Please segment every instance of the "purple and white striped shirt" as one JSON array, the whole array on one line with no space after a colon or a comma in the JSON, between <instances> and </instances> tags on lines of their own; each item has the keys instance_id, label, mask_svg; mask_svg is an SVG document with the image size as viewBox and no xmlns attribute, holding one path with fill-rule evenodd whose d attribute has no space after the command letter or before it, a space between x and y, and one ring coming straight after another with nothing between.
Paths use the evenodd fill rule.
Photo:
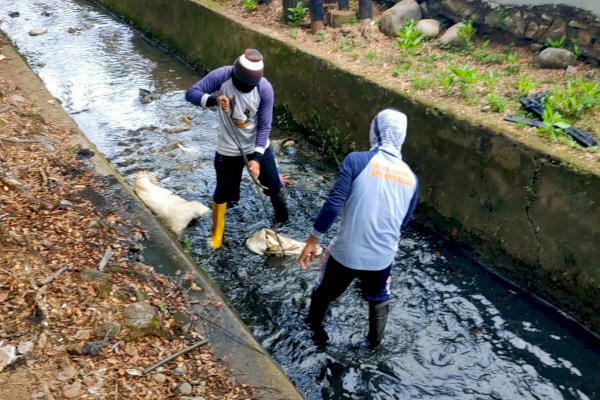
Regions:
<instances>
[{"instance_id":1,"label":"purple and white striped shirt","mask_svg":"<svg viewBox=\"0 0 600 400\"><path fill-rule=\"evenodd\" d=\"M233 66L224 66L211 71L202 79L190 87L186 93L186 100L205 108L211 96L225 95L230 98L235 98L234 106L230 118L223 122L228 124L230 131L235 132L245 154L259 153L264 154L265 149L270 145L269 138L272 125L274 98L273 88L268 80L263 77L255 89L245 94L234 87L232 82ZM217 152L224 155L235 156L240 154L238 147L225 128L221 126L217 148Z\"/></svg>"}]
</instances>

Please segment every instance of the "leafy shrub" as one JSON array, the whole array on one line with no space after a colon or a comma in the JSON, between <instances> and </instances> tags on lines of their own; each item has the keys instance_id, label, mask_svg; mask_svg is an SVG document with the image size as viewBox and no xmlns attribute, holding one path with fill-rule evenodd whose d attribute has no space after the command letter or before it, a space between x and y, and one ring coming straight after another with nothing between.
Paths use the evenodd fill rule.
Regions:
<instances>
[{"instance_id":1,"label":"leafy shrub","mask_svg":"<svg viewBox=\"0 0 600 400\"><path fill-rule=\"evenodd\" d=\"M415 20L410 19L403 24L401 28L397 33L396 47L403 49L408 49L408 50L417 48L421 46L422 42L426 39L424 35L416 28L416 24Z\"/></svg>"},{"instance_id":2,"label":"leafy shrub","mask_svg":"<svg viewBox=\"0 0 600 400\"><path fill-rule=\"evenodd\" d=\"M302 21L307 14L309 9L304 6L304 2L300 1L296 3L296 7L288 8L288 10L290 13L288 16L289 23L295 26L299 26Z\"/></svg>"},{"instance_id":3,"label":"leafy shrub","mask_svg":"<svg viewBox=\"0 0 600 400\"><path fill-rule=\"evenodd\" d=\"M249 12L256 10L258 6L258 1L256 0L244 0L243 5L245 9Z\"/></svg>"}]
</instances>

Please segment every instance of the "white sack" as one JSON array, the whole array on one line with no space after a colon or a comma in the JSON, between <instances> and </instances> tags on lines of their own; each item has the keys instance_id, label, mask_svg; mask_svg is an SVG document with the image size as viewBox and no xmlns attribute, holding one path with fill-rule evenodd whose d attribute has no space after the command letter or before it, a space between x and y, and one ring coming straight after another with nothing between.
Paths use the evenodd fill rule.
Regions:
<instances>
[{"instance_id":1,"label":"white sack","mask_svg":"<svg viewBox=\"0 0 600 400\"><path fill-rule=\"evenodd\" d=\"M305 243L294 240L275 233L274 230L263 228L246 241L246 247L253 252L260 255L282 256L285 255L299 255L304 247ZM317 255L322 254L322 249L319 245L317 248Z\"/></svg>"},{"instance_id":2,"label":"white sack","mask_svg":"<svg viewBox=\"0 0 600 400\"><path fill-rule=\"evenodd\" d=\"M189 224L193 220L210 211L210 209L197 201L188 201L176 195L167 189L160 187L156 179L152 173L147 171L137 172L135 178L134 191L145 204L178 236Z\"/></svg>"}]
</instances>

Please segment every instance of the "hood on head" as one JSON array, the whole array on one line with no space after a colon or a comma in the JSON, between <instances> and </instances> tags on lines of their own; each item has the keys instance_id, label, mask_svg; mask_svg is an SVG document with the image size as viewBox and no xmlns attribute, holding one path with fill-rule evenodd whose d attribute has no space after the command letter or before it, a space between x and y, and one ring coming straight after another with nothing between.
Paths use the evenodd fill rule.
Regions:
<instances>
[{"instance_id":1,"label":"hood on head","mask_svg":"<svg viewBox=\"0 0 600 400\"><path fill-rule=\"evenodd\" d=\"M405 114L399 111L392 109L385 109L378 113L373 119L371 123L369 138L372 149L379 148L387 152L401 157L401 149L406 137L407 125L407 118Z\"/></svg>"}]
</instances>

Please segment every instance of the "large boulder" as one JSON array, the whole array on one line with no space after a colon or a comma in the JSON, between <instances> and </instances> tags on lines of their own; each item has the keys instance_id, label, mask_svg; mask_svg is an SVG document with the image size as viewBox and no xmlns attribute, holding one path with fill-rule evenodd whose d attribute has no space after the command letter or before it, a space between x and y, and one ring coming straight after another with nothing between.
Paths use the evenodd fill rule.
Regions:
<instances>
[{"instance_id":1,"label":"large boulder","mask_svg":"<svg viewBox=\"0 0 600 400\"><path fill-rule=\"evenodd\" d=\"M381 18L380 29L383 33L389 36L395 37L397 33L405 22L411 19L417 21L421 20L422 16L421 9L418 3L414 0L402 0L384 12Z\"/></svg>"},{"instance_id":2,"label":"large boulder","mask_svg":"<svg viewBox=\"0 0 600 400\"><path fill-rule=\"evenodd\" d=\"M436 38L439 34L440 30L440 22L434 19L424 19L419 21L416 25L416 29L420 31L424 36L430 39Z\"/></svg>"},{"instance_id":3,"label":"large boulder","mask_svg":"<svg viewBox=\"0 0 600 400\"><path fill-rule=\"evenodd\" d=\"M541 68L563 69L571 65L575 64L576 58L574 54L570 51L565 49L559 48L546 48L539 54L537 60Z\"/></svg>"},{"instance_id":4,"label":"large boulder","mask_svg":"<svg viewBox=\"0 0 600 400\"><path fill-rule=\"evenodd\" d=\"M463 41L459 34L460 29L465 25L461 21L448 29L446 31L439 39L440 44L444 46L459 46L463 44Z\"/></svg>"}]
</instances>

